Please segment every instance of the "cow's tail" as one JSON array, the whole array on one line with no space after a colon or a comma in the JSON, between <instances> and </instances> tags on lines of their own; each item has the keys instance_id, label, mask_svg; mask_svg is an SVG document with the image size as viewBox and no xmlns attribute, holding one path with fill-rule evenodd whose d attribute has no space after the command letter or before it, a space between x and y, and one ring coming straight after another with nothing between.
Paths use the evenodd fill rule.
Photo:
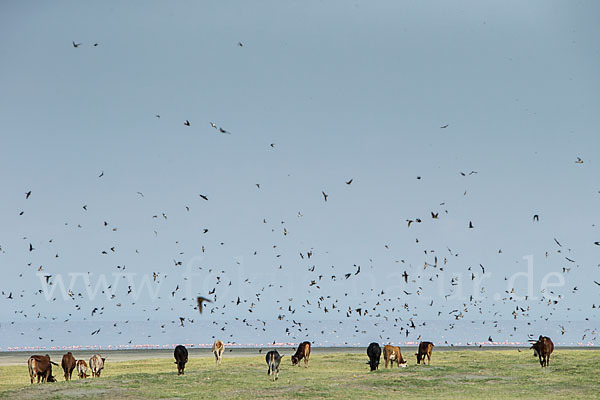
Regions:
<instances>
[{"instance_id":1,"label":"cow's tail","mask_svg":"<svg viewBox=\"0 0 600 400\"><path fill-rule=\"evenodd\" d=\"M271 374L275 372L274 365L274 354L272 354L270 355L269 366L269 374Z\"/></svg>"},{"instance_id":2,"label":"cow's tail","mask_svg":"<svg viewBox=\"0 0 600 400\"><path fill-rule=\"evenodd\" d=\"M28 366L31 383L33 383L34 379L33 361L33 360L31 357L28 361Z\"/></svg>"},{"instance_id":3,"label":"cow's tail","mask_svg":"<svg viewBox=\"0 0 600 400\"><path fill-rule=\"evenodd\" d=\"M58 366L58 364L54 362L50 361L51 363L52 364L56 366Z\"/></svg>"}]
</instances>

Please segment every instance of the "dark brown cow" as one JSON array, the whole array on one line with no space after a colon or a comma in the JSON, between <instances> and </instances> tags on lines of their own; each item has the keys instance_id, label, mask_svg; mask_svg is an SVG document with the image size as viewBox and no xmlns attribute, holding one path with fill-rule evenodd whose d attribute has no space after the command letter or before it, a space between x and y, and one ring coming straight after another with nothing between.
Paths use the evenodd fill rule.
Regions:
<instances>
[{"instance_id":1,"label":"dark brown cow","mask_svg":"<svg viewBox=\"0 0 600 400\"><path fill-rule=\"evenodd\" d=\"M529 348L535 350L533 355L539 357L540 364L542 368L549 366L550 356L554 349L554 345L551 339L547 337L540 335L538 341L532 342L532 346Z\"/></svg>"},{"instance_id":2,"label":"dark brown cow","mask_svg":"<svg viewBox=\"0 0 600 400\"><path fill-rule=\"evenodd\" d=\"M419 344L418 353L416 354L417 358L417 364L420 364L422 360L424 365L425 361L425 356L427 356L428 361L428 365L430 365L431 354L433 349L434 345L432 342L428 342L426 341Z\"/></svg>"},{"instance_id":3,"label":"dark brown cow","mask_svg":"<svg viewBox=\"0 0 600 400\"><path fill-rule=\"evenodd\" d=\"M393 368L394 361L396 362L398 367L407 367L407 362L402 357L400 348L396 346L385 345L383 351L385 363L385 367L388 368L388 362L392 363L391 364L391 368Z\"/></svg>"},{"instance_id":4,"label":"dark brown cow","mask_svg":"<svg viewBox=\"0 0 600 400\"><path fill-rule=\"evenodd\" d=\"M35 355L31 356L28 360L28 367L30 379L32 385L37 377L37 383L40 383L41 378L42 383L47 382L56 382L55 378L52 374L52 364L59 365L51 361L49 355L47 354L43 356L39 355Z\"/></svg>"},{"instance_id":5,"label":"dark brown cow","mask_svg":"<svg viewBox=\"0 0 600 400\"><path fill-rule=\"evenodd\" d=\"M300 360L304 359L305 368L308 368L308 365L311 348L311 343L307 341L305 341L299 345L295 354L291 356L292 365L299 365Z\"/></svg>"},{"instance_id":6,"label":"dark brown cow","mask_svg":"<svg viewBox=\"0 0 600 400\"><path fill-rule=\"evenodd\" d=\"M87 372L87 368L88 368L86 363L85 360L78 360L76 366L79 378L82 379L84 379L88 377Z\"/></svg>"},{"instance_id":7,"label":"dark brown cow","mask_svg":"<svg viewBox=\"0 0 600 400\"><path fill-rule=\"evenodd\" d=\"M184 375L185 364L187 363L188 359L188 352L184 345L179 345L175 347L174 352L175 364L177 364L178 371L178 375Z\"/></svg>"},{"instance_id":8,"label":"dark brown cow","mask_svg":"<svg viewBox=\"0 0 600 400\"><path fill-rule=\"evenodd\" d=\"M72 377L72 373L75 368L76 364L76 360L72 354L73 353L69 352L62 356L62 363L61 363L64 374L65 380L69 381Z\"/></svg>"}]
</instances>

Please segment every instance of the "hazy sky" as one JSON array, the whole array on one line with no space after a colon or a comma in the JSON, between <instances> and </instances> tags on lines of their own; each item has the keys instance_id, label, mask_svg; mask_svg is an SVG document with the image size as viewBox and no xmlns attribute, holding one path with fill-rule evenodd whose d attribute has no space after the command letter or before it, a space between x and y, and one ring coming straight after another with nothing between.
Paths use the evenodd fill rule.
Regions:
<instances>
[{"instance_id":1,"label":"hazy sky","mask_svg":"<svg viewBox=\"0 0 600 400\"><path fill-rule=\"evenodd\" d=\"M9 329L11 322L41 324L50 321L176 321L150 340L161 344L195 323L238 319L291 321L342 320L347 324L398 318L396 334L442 336L419 324L430 319L466 326L474 320L506 320L498 338L526 338L543 319L556 320L554 336L571 321L599 321L600 281L599 211L600 101L600 3L593 1L323 1L35 2L5 1L0 4L0 269L0 329ZM195 295L207 295L214 287L217 298L201 316L195 308ZM515 309L519 323L532 322L532 331L509 332ZM282 327L268 331L257 342L287 337ZM531 293L525 276L510 282L515 273L529 271L526 256L532 260ZM89 296L103 276L112 287ZM34 333L22 340L28 343L49 343ZM52 296L38 292L46 288L44 275L50 275ZM53 343L73 342L73 337L57 335ZM72 281L73 299L58 285L62 278L66 290ZM135 330L125 328L127 340L138 340ZM380 333L374 325L364 341ZM211 127L211 122L231 133L226 135ZM222 334L234 341L241 331ZM187 318L186 328L179 327L179 316ZM93 342L96 338L78 337L77 342ZM369 309L361 318L355 309ZM558 285L544 290L544 282Z\"/></svg>"}]
</instances>

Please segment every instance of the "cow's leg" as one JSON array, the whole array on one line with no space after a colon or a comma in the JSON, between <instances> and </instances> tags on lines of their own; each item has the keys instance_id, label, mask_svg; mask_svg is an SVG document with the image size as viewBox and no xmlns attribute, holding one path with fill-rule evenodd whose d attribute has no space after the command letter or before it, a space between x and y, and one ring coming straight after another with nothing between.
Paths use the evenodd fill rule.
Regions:
<instances>
[{"instance_id":1,"label":"cow's leg","mask_svg":"<svg viewBox=\"0 0 600 400\"><path fill-rule=\"evenodd\" d=\"M541 354L537 355L539 356L539 361L542 368L544 366L543 361Z\"/></svg>"},{"instance_id":2,"label":"cow's leg","mask_svg":"<svg viewBox=\"0 0 600 400\"><path fill-rule=\"evenodd\" d=\"M309 357L307 354L305 357L305 368L308 368L308 363Z\"/></svg>"},{"instance_id":3,"label":"cow's leg","mask_svg":"<svg viewBox=\"0 0 600 400\"><path fill-rule=\"evenodd\" d=\"M430 365L431 355L429 352L427 355L428 361L428 365Z\"/></svg>"},{"instance_id":4,"label":"cow's leg","mask_svg":"<svg viewBox=\"0 0 600 400\"><path fill-rule=\"evenodd\" d=\"M546 360L546 366L550 365L549 364L550 359L550 355L547 355Z\"/></svg>"}]
</instances>

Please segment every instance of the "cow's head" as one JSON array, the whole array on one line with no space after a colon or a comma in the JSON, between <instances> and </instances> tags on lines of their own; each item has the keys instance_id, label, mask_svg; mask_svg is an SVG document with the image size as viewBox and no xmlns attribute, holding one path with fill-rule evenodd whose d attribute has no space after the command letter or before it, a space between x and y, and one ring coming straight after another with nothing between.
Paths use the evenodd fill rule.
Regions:
<instances>
[{"instance_id":1,"label":"cow's head","mask_svg":"<svg viewBox=\"0 0 600 400\"><path fill-rule=\"evenodd\" d=\"M297 356L296 355L292 355L291 357L291 361L293 366L297 365L299 362L299 360Z\"/></svg>"},{"instance_id":2,"label":"cow's head","mask_svg":"<svg viewBox=\"0 0 600 400\"><path fill-rule=\"evenodd\" d=\"M47 379L47 382L57 382L55 377L53 375L49 375Z\"/></svg>"},{"instance_id":3,"label":"cow's head","mask_svg":"<svg viewBox=\"0 0 600 400\"><path fill-rule=\"evenodd\" d=\"M407 366L407 361L403 360L405 361L399 363L399 366L403 368L406 368Z\"/></svg>"},{"instance_id":4,"label":"cow's head","mask_svg":"<svg viewBox=\"0 0 600 400\"><path fill-rule=\"evenodd\" d=\"M101 358L102 362L104 363L106 359L107 358Z\"/></svg>"},{"instance_id":5,"label":"cow's head","mask_svg":"<svg viewBox=\"0 0 600 400\"><path fill-rule=\"evenodd\" d=\"M534 350L533 356L535 357L538 357L539 356L538 347L538 343L535 343L529 348L532 349Z\"/></svg>"},{"instance_id":6,"label":"cow's head","mask_svg":"<svg viewBox=\"0 0 600 400\"><path fill-rule=\"evenodd\" d=\"M420 356L418 353L415 353L415 355L417 358L417 364L420 364L421 357Z\"/></svg>"}]
</instances>

